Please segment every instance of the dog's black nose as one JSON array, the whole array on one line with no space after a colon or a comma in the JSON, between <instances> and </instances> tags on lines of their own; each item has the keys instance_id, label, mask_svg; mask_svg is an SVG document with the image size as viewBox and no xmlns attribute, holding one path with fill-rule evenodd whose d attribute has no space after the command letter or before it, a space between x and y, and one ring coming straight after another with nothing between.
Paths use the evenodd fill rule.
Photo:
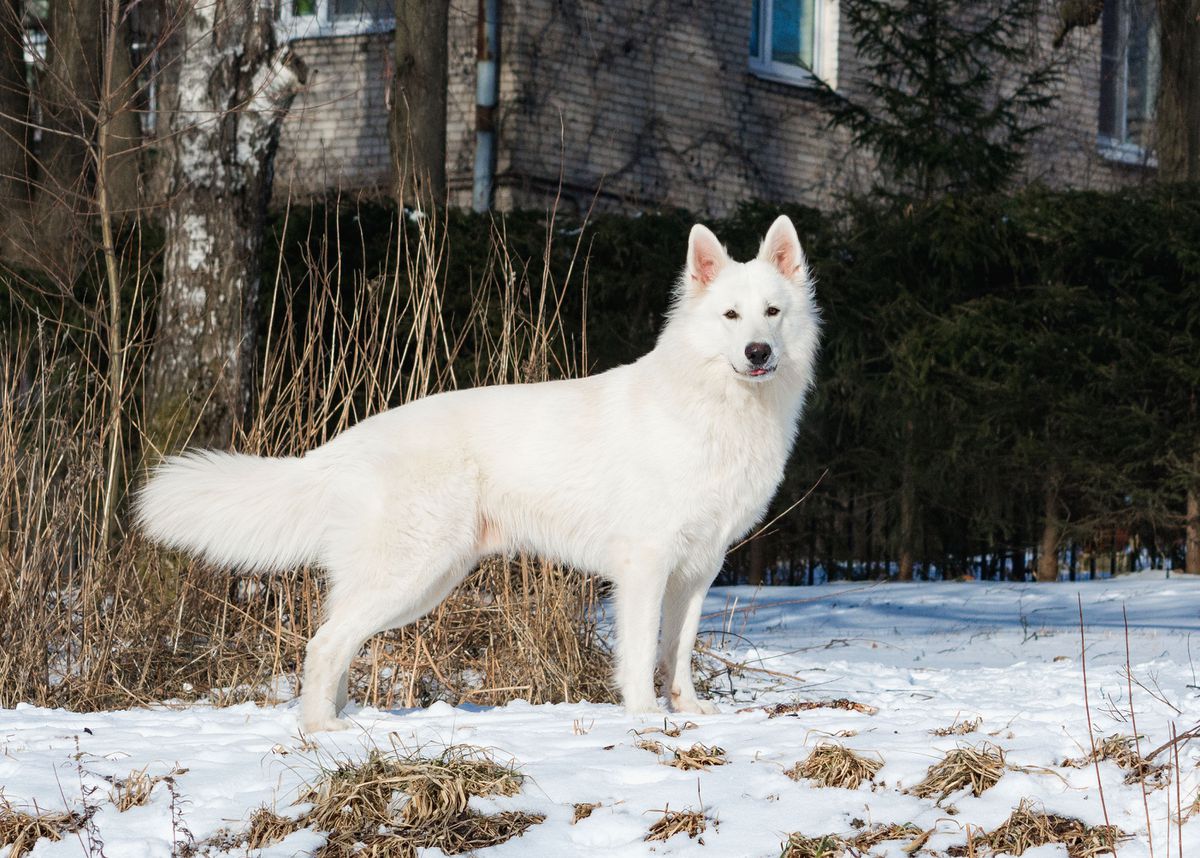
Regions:
<instances>
[{"instance_id":1,"label":"dog's black nose","mask_svg":"<svg viewBox=\"0 0 1200 858\"><path fill-rule=\"evenodd\" d=\"M745 354L747 358L753 366L760 367L766 364L771 354L771 348L768 343L757 342L746 345Z\"/></svg>"}]
</instances>

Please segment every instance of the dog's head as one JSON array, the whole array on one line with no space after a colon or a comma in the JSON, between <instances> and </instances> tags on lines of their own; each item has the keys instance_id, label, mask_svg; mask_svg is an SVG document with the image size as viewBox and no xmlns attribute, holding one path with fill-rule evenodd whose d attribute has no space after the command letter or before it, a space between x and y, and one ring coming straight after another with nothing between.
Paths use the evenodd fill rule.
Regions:
<instances>
[{"instance_id":1,"label":"dog's head","mask_svg":"<svg viewBox=\"0 0 1200 858\"><path fill-rule=\"evenodd\" d=\"M742 264L731 259L715 235L700 223L691 230L686 263L671 320L687 320L678 327L692 349L708 363L723 369L749 384L764 384L783 374L802 377L807 384L819 331L819 315L815 302L810 272L795 229L788 217L780 216L767 232L756 258Z\"/></svg>"}]
</instances>

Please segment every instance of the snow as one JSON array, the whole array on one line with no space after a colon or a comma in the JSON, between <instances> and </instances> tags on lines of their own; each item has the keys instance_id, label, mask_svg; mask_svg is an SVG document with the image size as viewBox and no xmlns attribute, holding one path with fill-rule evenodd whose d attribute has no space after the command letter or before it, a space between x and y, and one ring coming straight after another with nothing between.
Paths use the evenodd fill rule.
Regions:
<instances>
[{"instance_id":1,"label":"snow","mask_svg":"<svg viewBox=\"0 0 1200 858\"><path fill-rule=\"evenodd\" d=\"M1144 753L1200 721L1200 690L1192 650L1200 657L1200 581L1146 572L1109 581L1050 584L935 583L715 589L708 597L703 627L723 657L768 670L714 681L726 695L716 716L665 716L700 725L676 738L648 734L672 748L700 742L725 748L731 764L699 772L681 772L635 744L634 729L663 725L663 717L627 717L616 706L581 703L533 706L519 701L496 709L438 704L423 710L354 710L355 730L300 738L294 706L160 707L114 712L77 713L24 706L0 711L0 787L9 803L55 810L99 806L88 830L56 842L39 841L34 856L87 855L98 837L110 857L170 855L173 846L239 826L262 804L286 813L301 789L337 758L362 756L370 746L438 750L455 742L487 747L500 761L515 760L528 779L519 796L473 801L478 809L520 809L546 814L546 822L484 853L497 856L777 855L788 832L854 834L852 822L909 823L935 831L919 854L938 854L965 841L966 825L992 830L1025 798L1092 825L1109 821L1135 836L1117 848L1122 857L1200 855L1200 813L1182 824L1183 851L1179 851L1174 773L1170 786L1147 794L1153 839L1151 852L1142 793L1111 760L1100 763L1103 803L1093 767L1063 768L1062 761L1089 753L1077 597L1083 604L1089 709L1096 738L1130 732L1123 609L1128 613L1134 707ZM1003 747L1011 770L979 797L959 793L937 803L905 793L946 750L985 741ZM788 779L783 773L821 741L832 739L885 762L873 786L834 790ZM716 821L699 840L642 841L650 826L665 809L701 809ZM143 768L152 776L177 774L156 786L148 804L121 813L108 801L109 780ZM877 708L876 714L826 708L771 719L758 705L843 697ZM1179 748L1180 792L1186 809L1200 789L1200 740ZM324 840L306 829L258 854L280 857L311 854ZM975 717L983 719L977 734L938 737L928 731ZM601 802L589 818L571 824L575 802ZM1028 858L1064 856L1060 845L1025 852ZM903 856L901 841L876 846L879 855Z\"/></svg>"}]
</instances>

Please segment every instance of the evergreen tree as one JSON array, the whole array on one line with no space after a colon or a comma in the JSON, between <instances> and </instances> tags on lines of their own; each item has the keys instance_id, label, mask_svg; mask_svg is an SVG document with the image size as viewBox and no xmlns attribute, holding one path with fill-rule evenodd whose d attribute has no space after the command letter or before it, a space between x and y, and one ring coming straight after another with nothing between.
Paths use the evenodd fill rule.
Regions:
<instances>
[{"instance_id":1,"label":"evergreen tree","mask_svg":"<svg viewBox=\"0 0 1200 858\"><path fill-rule=\"evenodd\" d=\"M824 88L832 125L850 130L856 145L868 147L876 154L889 187L926 200L944 192L994 191L1004 186L1019 169L1027 142L1044 124L1038 118L1053 104L1060 63L1037 57L1035 29L1040 0L1001 0L993 5L960 0L843 0L840 14L852 34L858 57L863 64L862 100Z\"/></svg>"}]
</instances>

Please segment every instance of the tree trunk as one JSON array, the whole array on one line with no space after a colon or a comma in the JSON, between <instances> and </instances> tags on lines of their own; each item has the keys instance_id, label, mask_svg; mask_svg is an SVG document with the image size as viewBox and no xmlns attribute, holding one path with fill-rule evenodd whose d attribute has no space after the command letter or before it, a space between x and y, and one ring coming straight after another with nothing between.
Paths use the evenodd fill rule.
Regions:
<instances>
[{"instance_id":1,"label":"tree trunk","mask_svg":"<svg viewBox=\"0 0 1200 858\"><path fill-rule=\"evenodd\" d=\"M106 177L108 201L113 215L120 220L129 216L141 208L141 126L138 114L139 89L131 61L129 27L118 27L112 52L111 89L105 96L108 102L104 114L106 118L108 142L104 172Z\"/></svg>"},{"instance_id":2,"label":"tree trunk","mask_svg":"<svg viewBox=\"0 0 1200 858\"><path fill-rule=\"evenodd\" d=\"M751 540L749 544L749 567L747 573L747 584L754 586L762 586L765 582L766 557L765 550L765 537L760 536Z\"/></svg>"},{"instance_id":3,"label":"tree trunk","mask_svg":"<svg viewBox=\"0 0 1200 858\"><path fill-rule=\"evenodd\" d=\"M23 55L21 18L22 0L0 0L0 253L10 257L14 250L25 244L23 223L28 214L28 199L29 139L27 123L30 103Z\"/></svg>"},{"instance_id":4,"label":"tree trunk","mask_svg":"<svg viewBox=\"0 0 1200 858\"><path fill-rule=\"evenodd\" d=\"M165 216L164 280L158 311L158 332L149 370L149 397L146 427L151 441L163 452L189 440L194 444L227 445L248 407L256 325L255 312L266 209L272 189L273 165L281 123L306 72L302 63L275 47L271 5L248 0L211 4L177 0L170 14L182 21L169 48L171 77L164 81L161 97L164 146L170 149L169 197Z\"/></svg>"},{"instance_id":5,"label":"tree trunk","mask_svg":"<svg viewBox=\"0 0 1200 858\"><path fill-rule=\"evenodd\" d=\"M1186 509L1186 516L1185 571L1189 574L1200 575L1200 492L1194 484L1187 492Z\"/></svg>"},{"instance_id":6,"label":"tree trunk","mask_svg":"<svg viewBox=\"0 0 1200 858\"><path fill-rule=\"evenodd\" d=\"M1050 479L1045 487L1044 502L1044 522L1036 573L1036 579L1040 582L1048 582L1057 581L1059 576L1058 547L1061 534L1061 525L1058 513L1058 494L1056 482Z\"/></svg>"},{"instance_id":7,"label":"tree trunk","mask_svg":"<svg viewBox=\"0 0 1200 858\"><path fill-rule=\"evenodd\" d=\"M1200 0L1158 0L1159 27L1161 56L1158 101L1156 107L1156 149L1160 178L1165 181L1200 181Z\"/></svg>"},{"instance_id":8,"label":"tree trunk","mask_svg":"<svg viewBox=\"0 0 1200 858\"><path fill-rule=\"evenodd\" d=\"M37 182L31 229L36 242L35 256L62 285L69 285L76 277L89 243L86 226L92 199L93 171L88 147L95 136L102 54L100 40L103 3L96 0L52 0L47 35L47 69L42 76L38 95L43 131L38 153L41 169Z\"/></svg>"},{"instance_id":9,"label":"tree trunk","mask_svg":"<svg viewBox=\"0 0 1200 858\"><path fill-rule=\"evenodd\" d=\"M448 0L427 0L419 3L397 0L394 51L395 75L391 98L390 135L396 198L400 205L415 208L444 205L446 198L446 143L448 64Z\"/></svg>"},{"instance_id":10,"label":"tree trunk","mask_svg":"<svg viewBox=\"0 0 1200 858\"><path fill-rule=\"evenodd\" d=\"M912 581L914 577L915 547L915 493L913 469L909 460L914 428L912 421L907 421L905 428L905 463L902 469L900 493L900 513L899 532L900 544L898 581Z\"/></svg>"}]
</instances>

